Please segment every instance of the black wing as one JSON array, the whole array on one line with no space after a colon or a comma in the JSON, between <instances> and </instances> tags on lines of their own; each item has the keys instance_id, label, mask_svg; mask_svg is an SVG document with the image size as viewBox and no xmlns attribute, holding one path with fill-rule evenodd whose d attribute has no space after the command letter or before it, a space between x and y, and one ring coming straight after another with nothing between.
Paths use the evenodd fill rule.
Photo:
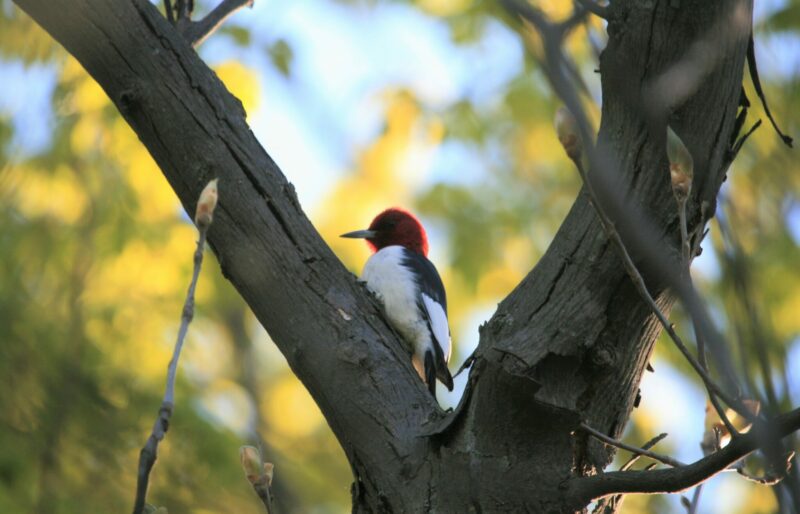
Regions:
<instances>
[{"instance_id":1,"label":"black wing","mask_svg":"<svg viewBox=\"0 0 800 514\"><path fill-rule=\"evenodd\" d=\"M434 355L424 361L426 381L432 394L434 390L434 375L450 390L453 389L452 377L447 366L451 345L447 314L446 292L438 272L432 262L422 255L415 252L404 250L403 265L413 272L421 295L417 300L418 308L427 321L429 330L434 341ZM438 304L439 308L431 303Z\"/></svg>"}]
</instances>

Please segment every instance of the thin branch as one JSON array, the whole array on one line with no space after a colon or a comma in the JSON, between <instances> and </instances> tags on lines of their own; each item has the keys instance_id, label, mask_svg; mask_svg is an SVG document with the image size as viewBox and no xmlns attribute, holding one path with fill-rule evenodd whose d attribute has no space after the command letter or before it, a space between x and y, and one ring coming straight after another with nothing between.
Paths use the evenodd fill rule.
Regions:
<instances>
[{"instance_id":1,"label":"thin branch","mask_svg":"<svg viewBox=\"0 0 800 514\"><path fill-rule=\"evenodd\" d=\"M609 16L609 10L608 6L602 6L592 0L574 0L578 3L585 9L595 15L601 18L608 20Z\"/></svg>"},{"instance_id":2,"label":"thin branch","mask_svg":"<svg viewBox=\"0 0 800 514\"><path fill-rule=\"evenodd\" d=\"M701 207L701 222L698 227L698 232L693 233L694 243L689 249L688 246L685 208L686 204L685 198L682 204L679 200L679 216L681 227L682 247L684 251L684 277L690 287L694 288L693 280L690 271L691 260L696 253L705 234L701 235L699 231L703 231L707 222L706 214L707 204L703 203ZM721 420L732 437L739 437L739 432L733 425L728 417L726 412L713 390L708 389L709 400ZM704 337L696 316L691 316L697 346L698 362L703 369L708 372ZM692 509L696 509L696 502L699 498L699 489L690 505L689 514L693 514ZM747 107L742 110L742 115L746 116ZM731 158L731 163L735 155L735 151ZM726 166L730 165L729 161Z\"/></svg>"},{"instance_id":3,"label":"thin branch","mask_svg":"<svg viewBox=\"0 0 800 514\"><path fill-rule=\"evenodd\" d=\"M725 426L732 438L740 435L738 430L732 424L725 410L719 401L716 394L711 389L707 389L709 400L716 412L718 416ZM703 370L708 371L705 353L705 341L696 317L692 316L691 318L695 334L698 356L698 361ZM686 279L692 287L694 287L689 269L690 262L686 260Z\"/></svg>"},{"instance_id":4,"label":"thin branch","mask_svg":"<svg viewBox=\"0 0 800 514\"><path fill-rule=\"evenodd\" d=\"M678 200L677 199L681 239L682 259L683 260L684 272L688 275L691 262L691 249L688 235L686 215L686 208L687 198L684 197Z\"/></svg>"},{"instance_id":5,"label":"thin branch","mask_svg":"<svg viewBox=\"0 0 800 514\"><path fill-rule=\"evenodd\" d=\"M785 467L777 473L773 474L768 473L763 476L756 476L748 472L743 465L738 466L735 468L738 474L747 480L762 485L772 486L781 482L787 475L789 471L791 460L794 456L794 452L790 452L785 458Z\"/></svg>"},{"instance_id":6,"label":"thin branch","mask_svg":"<svg viewBox=\"0 0 800 514\"><path fill-rule=\"evenodd\" d=\"M741 138L736 141L732 149L732 155L730 160L732 161L738 153L746 141L760 126L761 126L762 122L759 118L754 124Z\"/></svg>"},{"instance_id":7,"label":"thin branch","mask_svg":"<svg viewBox=\"0 0 800 514\"><path fill-rule=\"evenodd\" d=\"M648 449L633 446L608 436L600 432L584 423L580 423L580 429L600 440L608 444L631 452L637 455L648 457L673 467L679 467L684 466L684 464L670 457L653 452Z\"/></svg>"},{"instance_id":8,"label":"thin branch","mask_svg":"<svg viewBox=\"0 0 800 514\"><path fill-rule=\"evenodd\" d=\"M667 437L668 433L662 433L648 441L643 445L642 445L641 449L648 450L653 447L662 440ZM630 469L637 462L641 455L637 453L632 456L627 462L620 467L620 471L626 471Z\"/></svg>"},{"instance_id":9,"label":"thin branch","mask_svg":"<svg viewBox=\"0 0 800 514\"><path fill-rule=\"evenodd\" d=\"M702 492L703 484L701 484L696 487L691 501L687 509L687 514L696 514L697 510L699 507L699 503L700 497Z\"/></svg>"},{"instance_id":10,"label":"thin branch","mask_svg":"<svg viewBox=\"0 0 800 514\"><path fill-rule=\"evenodd\" d=\"M150 436L140 453L136 495L133 514L140 514L144 512L145 501L150 473L157 457L157 450L159 442L163 440L169 427L169 422L174 408L175 384L178 361L189 325L194 315L194 298L196 285L198 280L203 258L203 253L208 225L198 227L199 237L194 255L194 270L183 308L180 326L172 357L168 366L167 382L161 406Z\"/></svg>"},{"instance_id":11,"label":"thin branch","mask_svg":"<svg viewBox=\"0 0 800 514\"><path fill-rule=\"evenodd\" d=\"M266 481L261 482L257 482L252 484L252 486L262 503L267 513L268 514L272 514L273 510L271 496L269 486Z\"/></svg>"},{"instance_id":12,"label":"thin branch","mask_svg":"<svg viewBox=\"0 0 800 514\"><path fill-rule=\"evenodd\" d=\"M171 0L164 0L164 4L167 21L174 25L175 20L174 16L172 3Z\"/></svg>"},{"instance_id":13,"label":"thin branch","mask_svg":"<svg viewBox=\"0 0 800 514\"><path fill-rule=\"evenodd\" d=\"M548 22L543 13L538 9L534 7L527 2L516 0L500 0L507 11L518 16L524 20L530 22L544 37L550 33L553 29L554 25Z\"/></svg>"},{"instance_id":14,"label":"thin branch","mask_svg":"<svg viewBox=\"0 0 800 514\"><path fill-rule=\"evenodd\" d=\"M189 0L175 0L176 4L176 18L179 23L182 20L190 20L190 9Z\"/></svg>"},{"instance_id":15,"label":"thin branch","mask_svg":"<svg viewBox=\"0 0 800 514\"><path fill-rule=\"evenodd\" d=\"M747 61L750 74L754 88L762 103L764 110L774 129L784 143L791 148L793 142L793 138L783 133L777 125L768 106L766 98L761 85L757 67L754 45L754 40L751 32L748 44L747 55Z\"/></svg>"},{"instance_id":16,"label":"thin branch","mask_svg":"<svg viewBox=\"0 0 800 514\"><path fill-rule=\"evenodd\" d=\"M746 317L750 321L749 336L750 341L755 348L757 357L767 398L773 410L778 409L778 400L770 370L769 356L765 345L768 340L772 339L769 328L764 326L761 315L758 311L753 296L750 279L750 274L746 256L742 250L741 246L734 233L728 225L727 219L733 215L733 205L727 201L727 216L718 217L718 223L726 248L722 254L723 262L727 262L727 267L730 271L732 280ZM744 325L738 329L744 338L745 332ZM736 323L742 325L741 320Z\"/></svg>"},{"instance_id":17,"label":"thin branch","mask_svg":"<svg viewBox=\"0 0 800 514\"><path fill-rule=\"evenodd\" d=\"M570 479L564 484L566 497L575 498L576 505L583 505L597 498L619 493L673 493L682 491L704 482L727 468L733 463L759 448L764 442L765 428L773 430L768 434L781 439L800 428L800 408L774 418L766 427L758 427L736 439L722 449L693 463L680 467L647 471L621 471L604 473L589 477L581 477Z\"/></svg>"},{"instance_id":18,"label":"thin branch","mask_svg":"<svg viewBox=\"0 0 800 514\"><path fill-rule=\"evenodd\" d=\"M598 508L593 511L594 514L606 512L615 512L623 500L624 495L618 494L608 498L598 501ZM641 446L642 449L649 450L668 435L667 433L662 433L651 439ZM642 454L638 453L634 453L628 461L620 467L619 471L628 471L639 460ZM657 463L652 463L645 467L645 469L652 469Z\"/></svg>"},{"instance_id":19,"label":"thin branch","mask_svg":"<svg viewBox=\"0 0 800 514\"><path fill-rule=\"evenodd\" d=\"M193 47L199 46L203 41L217 30L225 21L229 17L243 7L252 7L255 0L224 0L203 18L197 22L193 22L183 31L183 35Z\"/></svg>"}]
</instances>

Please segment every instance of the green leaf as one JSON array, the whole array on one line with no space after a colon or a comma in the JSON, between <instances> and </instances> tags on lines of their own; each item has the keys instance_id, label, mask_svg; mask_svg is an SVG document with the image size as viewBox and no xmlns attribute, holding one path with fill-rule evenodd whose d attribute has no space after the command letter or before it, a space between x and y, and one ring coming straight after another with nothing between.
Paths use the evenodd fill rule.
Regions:
<instances>
[{"instance_id":1,"label":"green leaf","mask_svg":"<svg viewBox=\"0 0 800 514\"><path fill-rule=\"evenodd\" d=\"M291 67L293 59L293 51L287 42L283 39L279 39L266 49L274 65L285 77L289 77L291 73Z\"/></svg>"}]
</instances>

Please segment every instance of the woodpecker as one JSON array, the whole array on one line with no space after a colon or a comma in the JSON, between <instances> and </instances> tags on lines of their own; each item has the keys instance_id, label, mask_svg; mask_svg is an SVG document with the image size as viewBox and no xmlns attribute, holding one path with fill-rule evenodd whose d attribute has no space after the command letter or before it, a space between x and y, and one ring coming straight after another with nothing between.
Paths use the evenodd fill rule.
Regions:
<instances>
[{"instance_id":1,"label":"woodpecker","mask_svg":"<svg viewBox=\"0 0 800 514\"><path fill-rule=\"evenodd\" d=\"M428 244L426 233L418 219L412 213L400 208L389 208L375 217L368 229L346 233L341 236L347 238L364 238L373 253L364 266L361 278L383 303L387 317L394 327L411 346L413 365L435 399L435 382L437 378L452 392L454 382L447 366L451 352L451 341L447 315L446 293L440 277L433 263L427 258Z\"/></svg>"}]
</instances>

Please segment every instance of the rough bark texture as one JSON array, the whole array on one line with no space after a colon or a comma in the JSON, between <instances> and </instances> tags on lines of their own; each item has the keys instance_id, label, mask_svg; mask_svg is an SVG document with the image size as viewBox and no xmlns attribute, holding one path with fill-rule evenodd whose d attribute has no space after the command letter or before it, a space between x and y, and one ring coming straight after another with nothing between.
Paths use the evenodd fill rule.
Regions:
<instances>
[{"instance_id":1,"label":"rough bark texture","mask_svg":"<svg viewBox=\"0 0 800 514\"><path fill-rule=\"evenodd\" d=\"M203 185L212 177L220 177L220 204L208 237L225 274L241 293L319 405L352 464L355 475L353 510L379 512L570 512L583 510L589 500L570 496L564 481L598 472L612 459L605 447L573 432L581 420L615 437L621 433L633 407L641 376L660 329L627 277L617 253L603 233L585 194L580 195L545 256L483 327L466 398L454 414L446 416L430 398L411 367L403 347L368 294L341 265L302 212L293 189L248 129L243 109L155 7L144 0L14 0L74 55L100 84L152 154L189 213ZM616 0L610 5L609 44L602 57L603 114L598 143L613 150L625 195L649 217L658 237L678 256L677 217L664 150L664 112L645 119L649 82L686 55L694 41L715 33L730 34L696 88L674 107L670 121L695 155L695 191L688 214L693 225L699 222L701 201L713 208L737 112L749 26L740 30L719 24L739 4L749 18L751 2L690 0L680 2ZM644 267L646 281L665 310L672 304L661 281Z\"/></svg>"}]
</instances>

